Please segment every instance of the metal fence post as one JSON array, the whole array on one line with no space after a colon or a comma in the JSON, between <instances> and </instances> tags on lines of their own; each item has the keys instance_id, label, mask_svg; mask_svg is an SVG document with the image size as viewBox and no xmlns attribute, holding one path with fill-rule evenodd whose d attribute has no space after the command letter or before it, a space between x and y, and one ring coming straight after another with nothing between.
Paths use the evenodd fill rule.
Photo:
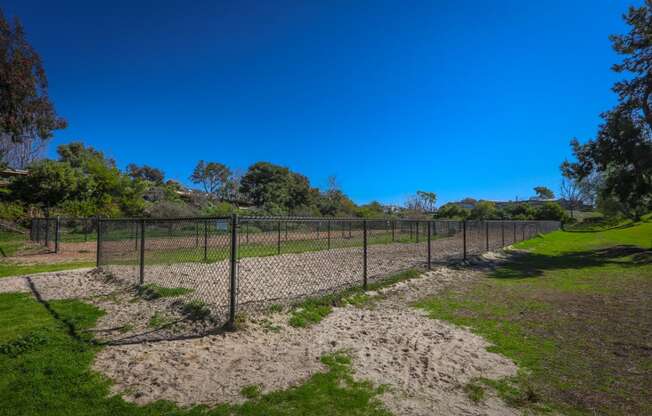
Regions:
<instances>
[{"instance_id":1,"label":"metal fence post","mask_svg":"<svg viewBox=\"0 0 652 416\"><path fill-rule=\"evenodd\" d=\"M145 260L145 220L141 218L140 223L140 266L139 281L140 285L144 285L144 278L145 268L144 270Z\"/></svg>"},{"instance_id":2,"label":"metal fence post","mask_svg":"<svg viewBox=\"0 0 652 416\"><path fill-rule=\"evenodd\" d=\"M463 220L462 224L463 228L463 260L465 260L466 262L467 256L467 247L466 224L466 220Z\"/></svg>"},{"instance_id":3,"label":"metal fence post","mask_svg":"<svg viewBox=\"0 0 652 416\"><path fill-rule=\"evenodd\" d=\"M524 241L526 239L525 236L525 232L526 226L525 228L525 224L526 223L522 224L522 240L520 241Z\"/></svg>"},{"instance_id":4,"label":"metal fence post","mask_svg":"<svg viewBox=\"0 0 652 416\"><path fill-rule=\"evenodd\" d=\"M501 232L502 242L501 247L505 247L505 233L504 220L501 220Z\"/></svg>"},{"instance_id":5,"label":"metal fence post","mask_svg":"<svg viewBox=\"0 0 652 416\"><path fill-rule=\"evenodd\" d=\"M280 255L281 251L281 221L278 221L277 228L277 255Z\"/></svg>"},{"instance_id":6,"label":"metal fence post","mask_svg":"<svg viewBox=\"0 0 652 416\"><path fill-rule=\"evenodd\" d=\"M331 222L332 221L328 220L327 225L327 247L330 251L331 247Z\"/></svg>"},{"instance_id":7,"label":"metal fence post","mask_svg":"<svg viewBox=\"0 0 652 416\"><path fill-rule=\"evenodd\" d=\"M57 253L59 252L59 248L60 228L60 217L58 216L56 217L55 228L55 253Z\"/></svg>"},{"instance_id":8,"label":"metal fence post","mask_svg":"<svg viewBox=\"0 0 652 416\"><path fill-rule=\"evenodd\" d=\"M196 249L199 245L199 225L196 221L195 223L195 247Z\"/></svg>"},{"instance_id":9,"label":"metal fence post","mask_svg":"<svg viewBox=\"0 0 652 416\"><path fill-rule=\"evenodd\" d=\"M363 289L367 291L367 280L368 276L367 265L368 260L367 245L367 222L366 218L363 222Z\"/></svg>"},{"instance_id":10,"label":"metal fence post","mask_svg":"<svg viewBox=\"0 0 652 416\"><path fill-rule=\"evenodd\" d=\"M517 239L516 228L516 222L513 222L513 242L512 242L513 244L517 242L516 239Z\"/></svg>"},{"instance_id":11,"label":"metal fence post","mask_svg":"<svg viewBox=\"0 0 652 416\"><path fill-rule=\"evenodd\" d=\"M48 219L47 217L45 220L45 247L50 248L48 247L49 237L49 231L50 225L49 227L50 221L49 217Z\"/></svg>"},{"instance_id":12,"label":"metal fence post","mask_svg":"<svg viewBox=\"0 0 652 416\"><path fill-rule=\"evenodd\" d=\"M432 230L431 221L428 221L427 226L427 264L428 270L431 270L431 240Z\"/></svg>"},{"instance_id":13,"label":"metal fence post","mask_svg":"<svg viewBox=\"0 0 652 416\"><path fill-rule=\"evenodd\" d=\"M101 262L101 243L102 235L101 230L102 230L100 217L97 217L96 221L97 227L97 232L96 230L97 235L96 248L96 267L100 268Z\"/></svg>"},{"instance_id":14,"label":"metal fence post","mask_svg":"<svg viewBox=\"0 0 652 416\"><path fill-rule=\"evenodd\" d=\"M486 245L486 251L489 251L489 222L487 221L485 221L485 238L486 242L485 247Z\"/></svg>"},{"instance_id":15,"label":"metal fence post","mask_svg":"<svg viewBox=\"0 0 652 416\"><path fill-rule=\"evenodd\" d=\"M391 224L392 238L392 242L395 242L395 235L396 221L392 219Z\"/></svg>"},{"instance_id":16,"label":"metal fence post","mask_svg":"<svg viewBox=\"0 0 652 416\"><path fill-rule=\"evenodd\" d=\"M204 262L207 262L208 258L207 254L208 242L208 220L204 221Z\"/></svg>"},{"instance_id":17,"label":"metal fence post","mask_svg":"<svg viewBox=\"0 0 652 416\"><path fill-rule=\"evenodd\" d=\"M238 233L238 215L233 213L231 218L230 265L230 291L229 314L229 320L226 326L230 329L235 329L235 319L237 304L237 276L238 272L237 268L238 264L238 247L237 243Z\"/></svg>"},{"instance_id":18,"label":"metal fence post","mask_svg":"<svg viewBox=\"0 0 652 416\"><path fill-rule=\"evenodd\" d=\"M416 237L416 243L419 243L419 221L417 221L415 225Z\"/></svg>"}]
</instances>

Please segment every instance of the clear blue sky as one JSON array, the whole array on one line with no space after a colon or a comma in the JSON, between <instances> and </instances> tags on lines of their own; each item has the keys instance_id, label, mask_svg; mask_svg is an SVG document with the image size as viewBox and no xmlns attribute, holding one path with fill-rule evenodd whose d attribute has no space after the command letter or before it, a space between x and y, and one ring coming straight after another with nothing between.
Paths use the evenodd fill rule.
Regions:
<instances>
[{"instance_id":1,"label":"clear blue sky","mask_svg":"<svg viewBox=\"0 0 652 416\"><path fill-rule=\"evenodd\" d=\"M186 182L198 159L217 161L242 170L260 159L282 164L308 176L314 186L325 186L328 175L336 175L344 191L360 204L376 199L391 204L420 189L438 192L441 202L467 197L505 199L530 196L536 184L559 189L559 165L569 154L568 141L574 136L584 139L594 136L601 113L616 102L610 87L619 76L609 69L618 58L611 50L607 35L627 30L620 16L631 2L610 0L480 1L162 1L54 1L4 0L2 7L6 15L21 17L30 41L42 55L50 81L50 95L70 126L56 135L49 153L59 144L80 139L114 157L121 168L132 162L162 167L168 177Z\"/></svg>"}]
</instances>

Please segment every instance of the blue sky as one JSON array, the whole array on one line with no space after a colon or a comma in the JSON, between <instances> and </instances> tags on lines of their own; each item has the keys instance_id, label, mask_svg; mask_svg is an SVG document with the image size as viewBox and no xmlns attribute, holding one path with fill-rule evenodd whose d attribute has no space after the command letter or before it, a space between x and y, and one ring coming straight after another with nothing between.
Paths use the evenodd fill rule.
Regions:
<instances>
[{"instance_id":1,"label":"blue sky","mask_svg":"<svg viewBox=\"0 0 652 416\"><path fill-rule=\"evenodd\" d=\"M419 189L437 192L442 202L470 196L495 200L530 196L535 185L559 189L559 164L570 155L568 141L575 136L583 140L595 135L600 113L616 103L610 87L620 76L609 69L619 59L612 51L607 35L627 30L620 16L631 2L610 0L480 1L262 1L52 1L4 0L2 8L6 16L21 18L30 40L44 60L50 83L50 95L70 126L57 134L49 150L52 155L58 144L80 139L114 157L121 168L132 162L162 167L168 177L185 182L199 158L243 169L261 159L284 165L308 176L314 186L324 187L328 176L335 174L344 191L360 204L374 200L395 204Z\"/></svg>"}]
</instances>

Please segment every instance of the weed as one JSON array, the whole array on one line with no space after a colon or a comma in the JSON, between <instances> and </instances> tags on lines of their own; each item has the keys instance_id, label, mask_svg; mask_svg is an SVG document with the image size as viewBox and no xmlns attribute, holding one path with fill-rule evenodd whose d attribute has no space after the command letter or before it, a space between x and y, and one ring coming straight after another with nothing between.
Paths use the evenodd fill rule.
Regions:
<instances>
[{"instance_id":1,"label":"weed","mask_svg":"<svg viewBox=\"0 0 652 416\"><path fill-rule=\"evenodd\" d=\"M203 301L197 300L193 300L183 304L182 308L182 312L186 317L192 321L199 321L209 319L211 312L207 305Z\"/></svg>"},{"instance_id":2,"label":"weed","mask_svg":"<svg viewBox=\"0 0 652 416\"><path fill-rule=\"evenodd\" d=\"M180 287L176 287L170 288L161 286L156 284L150 283L138 287L137 292L139 296L146 300L152 300L160 298L178 297L192 292L194 290L192 289Z\"/></svg>"},{"instance_id":3,"label":"weed","mask_svg":"<svg viewBox=\"0 0 652 416\"><path fill-rule=\"evenodd\" d=\"M485 395L485 391L483 387L475 382L469 382L464 386L464 390L467 394L470 399L475 403L479 403L484 401Z\"/></svg>"},{"instance_id":4,"label":"weed","mask_svg":"<svg viewBox=\"0 0 652 416\"><path fill-rule=\"evenodd\" d=\"M261 396L261 387L258 385L250 385L241 389L240 394L244 397L248 399L253 399L257 398Z\"/></svg>"}]
</instances>

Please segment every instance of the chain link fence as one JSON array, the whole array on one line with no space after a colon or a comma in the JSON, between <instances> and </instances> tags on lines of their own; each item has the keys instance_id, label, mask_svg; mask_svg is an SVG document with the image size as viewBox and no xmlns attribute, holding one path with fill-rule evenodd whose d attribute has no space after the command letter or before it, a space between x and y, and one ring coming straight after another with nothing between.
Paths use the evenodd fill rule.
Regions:
<instances>
[{"instance_id":1,"label":"chain link fence","mask_svg":"<svg viewBox=\"0 0 652 416\"><path fill-rule=\"evenodd\" d=\"M46 248L55 253L77 254L81 257L95 258L96 254L97 226L98 221L97 218L80 218L58 217L51 217L47 218L34 218L31 220L30 233L30 240Z\"/></svg>"},{"instance_id":2,"label":"chain link fence","mask_svg":"<svg viewBox=\"0 0 652 416\"><path fill-rule=\"evenodd\" d=\"M132 342L204 335L222 327L235 325L236 313L251 313L354 287L361 287L407 269L417 267L428 269L433 265L460 261L559 229L558 221L471 221L390 219L267 217L225 217L156 219L36 218L31 221L30 239L56 253L79 255L83 253L96 260L98 269L126 292L153 302L146 302L151 311L142 311L137 303L124 303L124 315L150 315L136 334L118 334L119 340Z\"/></svg>"},{"instance_id":3,"label":"chain link fence","mask_svg":"<svg viewBox=\"0 0 652 416\"><path fill-rule=\"evenodd\" d=\"M238 313L249 313L353 287L366 287L368 283L413 267L429 268L433 265L457 261L559 229L561 224L556 221L480 221L347 219L333 218L249 217L233 217L158 219L100 219L96 228L97 266L117 281L140 290L172 294L166 305L181 316L202 317L183 330L198 335L222 326L233 326Z\"/></svg>"}]
</instances>

